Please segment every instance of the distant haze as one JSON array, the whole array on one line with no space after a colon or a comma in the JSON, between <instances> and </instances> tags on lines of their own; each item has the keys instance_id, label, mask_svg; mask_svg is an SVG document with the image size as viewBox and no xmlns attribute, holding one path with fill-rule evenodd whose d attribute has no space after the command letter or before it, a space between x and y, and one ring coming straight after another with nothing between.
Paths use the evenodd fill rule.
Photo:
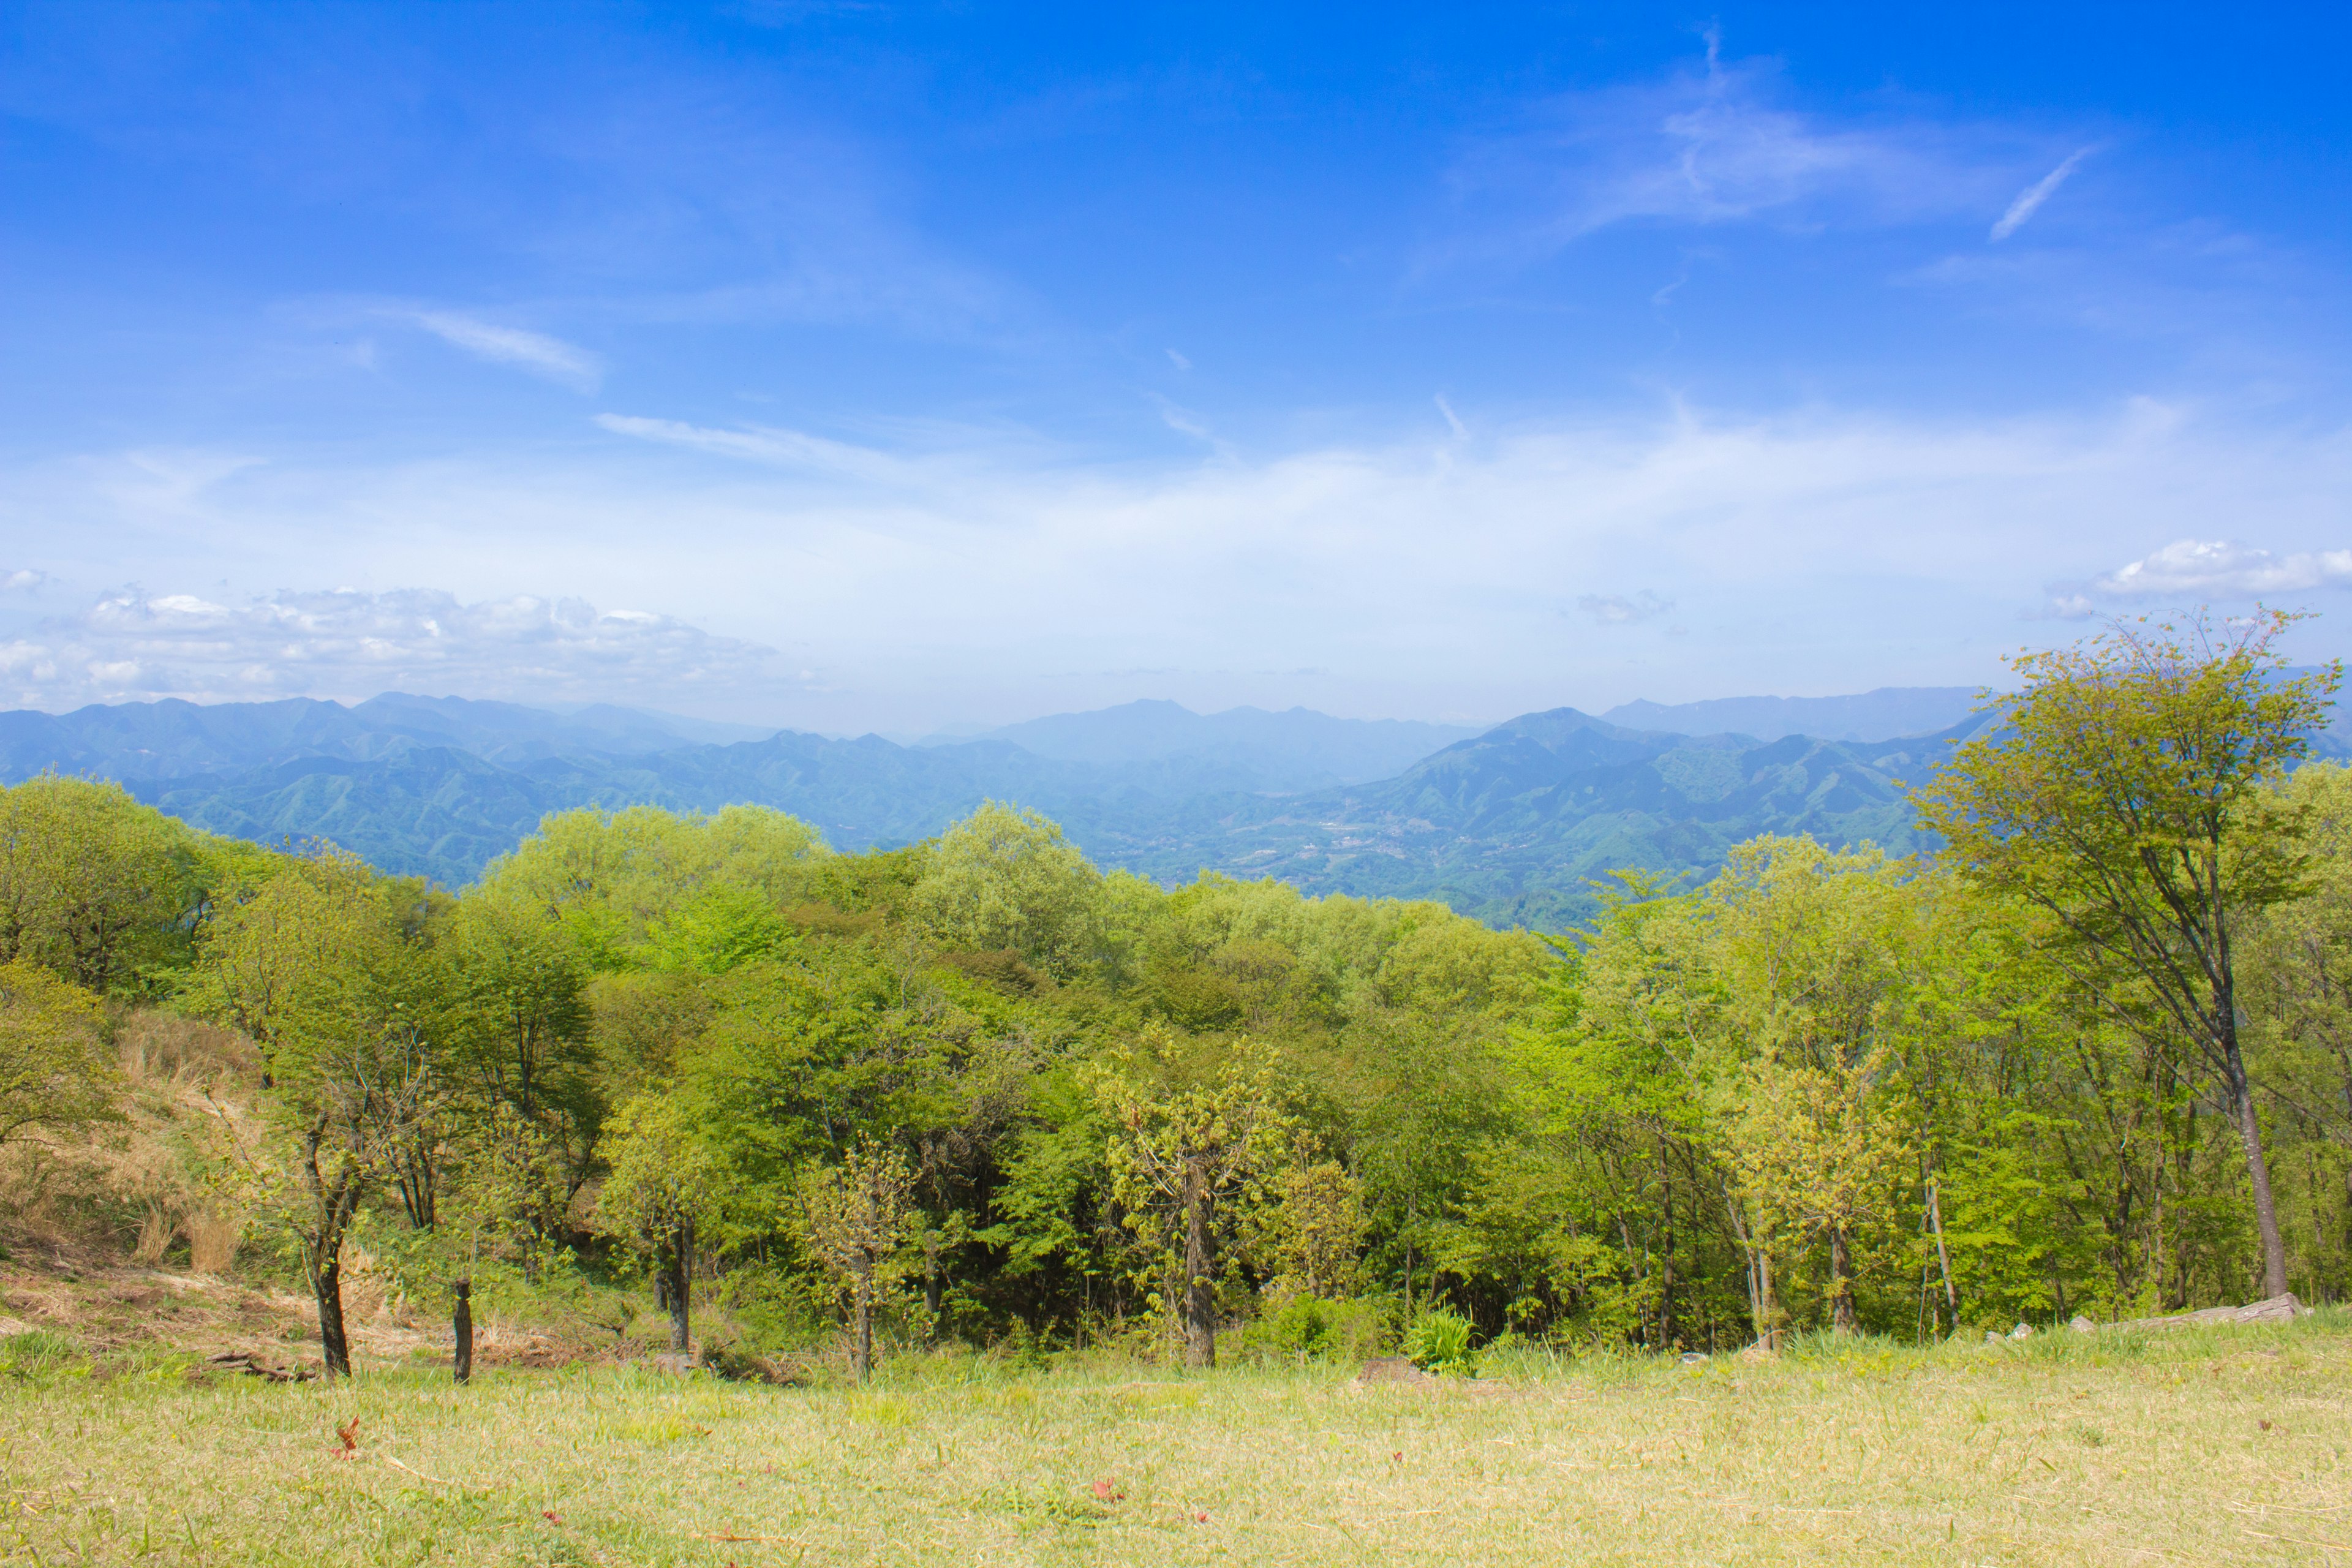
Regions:
<instances>
[{"instance_id":1,"label":"distant haze","mask_svg":"<svg viewBox=\"0 0 2352 1568\"><path fill-rule=\"evenodd\" d=\"M1832 741L1870 742L1930 733L1959 722L1974 710L1982 693L1975 687L1882 688L1857 695L1799 698L1755 696L1719 699L1665 705L1643 700L1625 703L1601 715L1606 721L1625 728L1696 735L1736 733L1769 741L1798 733Z\"/></svg>"},{"instance_id":2,"label":"distant haze","mask_svg":"<svg viewBox=\"0 0 2352 1568\"><path fill-rule=\"evenodd\" d=\"M1184 758L1226 763L1259 776L1262 789L1292 790L1349 784L1391 776L1434 751L1480 733L1485 727L1394 720L1342 720L1297 706L1280 713L1247 707L1202 716L1171 700L1145 700L1096 711L1048 716L942 743L961 743L970 740L1005 742L1038 756L1065 761L1113 764Z\"/></svg>"}]
</instances>

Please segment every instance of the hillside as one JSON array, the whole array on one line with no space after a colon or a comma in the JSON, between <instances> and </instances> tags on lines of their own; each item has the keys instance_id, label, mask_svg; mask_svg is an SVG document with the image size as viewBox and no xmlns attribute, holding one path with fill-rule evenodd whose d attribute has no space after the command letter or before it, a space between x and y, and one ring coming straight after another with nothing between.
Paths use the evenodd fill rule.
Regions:
<instances>
[{"instance_id":1,"label":"hillside","mask_svg":"<svg viewBox=\"0 0 2352 1568\"><path fill-rule=\"evenodd\" d=\"M1710 873L1729 846L1759 832L1807 832L1836 844L1867 838L1901 851L1917 847L1900 784L1923 773L1945 741L1977 721L1913 741L1835 742L1801 736L1685 735L1619 725L1568 709L1527 715L1407 761L1382 776L1321 783L1416 749L1441 727L1372 724L1306 712L1194 715L1172 704L1143 704L1039 721L974 741L914 745L787 731L725 744L691 740L674 721L617 709L560 715L510 705L388 696L350 708L310 700L202 707L173 702L0 716L0 771L16 779L50 766L117 777L142 798L208 830L270 842L328 837L389 870L462 886L555 810L646 804L692 811L754 802L801 815L843 850L908 843L938 832L988 798L1012 801L1054 816L1097 862L1177 882L1210 869L1246 879L1270 875L1313 892L1436 898L1487 921L1559 928L1591 913L1591 881L1622 867L1694 878Z\"/></svg>"},{"instance_id":2,"label":"hillside","mask_svg":"<svg viewBox=\"0 0 2352 1568\"><path fill-rule=\"evenodd\" d=\"M1108 858L1165 878L1199 864L1240 876L1273 874L1308 891L1438 898L1488 922L1553 929L1583 919L1594 906L1589 881L1622 867L1701 877L1714 870L1730 846L1761 832L1808 833L1835 845L1867 839L1903 853L1921 847L1901 785L1924 774L1949 742L1973 731L1975 721L1919 740L1845 744L1794 736L1764 743L1738 734L1693 738L1629 730L1565 709L1525 716L1433 755L1391 781L1237 810L1212 826L1097 849Z\"/></svg>"}]
</instances>

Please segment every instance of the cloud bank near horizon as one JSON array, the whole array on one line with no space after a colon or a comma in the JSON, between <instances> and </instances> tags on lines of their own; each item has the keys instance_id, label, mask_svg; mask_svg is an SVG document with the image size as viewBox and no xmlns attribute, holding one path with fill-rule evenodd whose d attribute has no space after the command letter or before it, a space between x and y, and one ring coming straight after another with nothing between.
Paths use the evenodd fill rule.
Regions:
<instances>
[{"instance_id":1,"label":"cloud bank near horizon","mask_svg":"<svg viewBox=\"0 0 2352 1568\"><path fill-rule=\"evenodd\" d=\"M82 610L52 616L0 646L0 689L11 705L57 710L87 703L179 698L202 701L308 697L357 701L387 690L520 700L705 704L712 692L788 689L793 675L772 647L709 634L668 616L629 610L601 611L581 599L521 595L467 604L441 590L278 592L231 605L187 594L152 595L130 588L104 595Z\"/></svg>"},{"instance_id":2,"label":"cloud bank near horizon","mask_svg":"<svg viewBox=\"0 0 2352 1568\"><path fill-rule=\"evenodd\" d=\"M613 700L828 731L911 730L1169 695L1195 707L1304 703L1353 715L1494 720L1539 707L1984 680L2029 619L2147 605L2296 595L2320 608L2352 580L2338 497L2352 487L2352 437L2331 430L2289 444L2210 412L2139 401L2096 417L1929 422L1822 410L1766 420L1675 409L1650 423L1476 418L1415 436L1158 465L1088 462L982 433L864 444L770 426L606 417L606 446L557 464L342 466L146 454L0 473L0 504L53 518L56 552L5 564L45 580L30 598L50 618L16 635L0 667L13 702L44 707L131 695L359 695L404 684L467 695ZM88 584L106 567L69 542L131 533L148 540L149 592L115 591L68 615L61 584ZM368 591L237 593L299 542L311 567ZM2219 516L2260 519L2262 544L2197 542Z\"/></svg>"}]
</instances>

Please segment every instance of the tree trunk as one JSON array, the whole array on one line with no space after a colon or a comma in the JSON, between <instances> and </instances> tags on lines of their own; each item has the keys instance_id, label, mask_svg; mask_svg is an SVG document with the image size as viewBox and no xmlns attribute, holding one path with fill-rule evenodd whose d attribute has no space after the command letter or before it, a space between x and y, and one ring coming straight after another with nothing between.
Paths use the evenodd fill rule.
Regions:
<instances>
[{"instance_id":1,"label":"tree trunk","mask_svg":"<svg viewBox=\"0 0 2352 1568\"><path fill-rule=\"evenodd\" d=\"M1940 1215L1938 1184L1931 1177L1928 1189L1929 1215L1934 1229L1937 1260L1955 1332L1958 1329L1956 1290L1953 1284Z\"/></svg>"},{"instance_id":2,"label":"tree trunk","mask_svg":"<svg viewBox=\"0 0 2352 1568\"><path fill-rule=\"evenodd\" d=\"M671 1325L671 1351L681 1354L690 1348L690 1314L688 1290L688 1269L692 1246L691 1224L679 1226L671 1235L661 1262Z\"/></svg>"},{"instance_id":3,"label":"tree trunk","mask_svg":"<svg viewBox=\"0 0 2352 1568\"><path fill-rule=\"evenodd\" d=\"M1659 1143L1662 1203L1662 1230L1660 1290L1661 1347L1671 1350L1680 1347L1675 1321L1674 1259L1675 1236L1671 1159L1664 1141L1662 1137Z\"/></svg>"},{"instance_id":4,"label":"tree trunk","mask_svg":"<svg viewBox=\"0 0 2352 1568\"><path fill-rule=\"evenodd\" d=\"M358 1184L351 1165L337 1153L328 1156L337 1166L332 1182L320 1163L326 1144L324 1126L314 1126L306 1132L303 1173L312 1203L311 1234L305 1237L305 1260L317 1305L325 1373L329 1379L350 1374L349 1348L340 1293L340 1258L341 1243L358 1205Z\"/></svg>"},{"instance_id":5,"label":"tree trunk","mask_svg":"<svg viewBox=\"0 0 2352 1568\"><path fill-rule=\"evenodd\" d=\"M2288 1293L2288 1278L2283 1239L2261 1138L2261 1128L2239 1044L2234 1018L2226 1011L2221 1018L2226 1065L2234 1113L2245 1153L2263 1257L2264 1296L2272 1299Z\"/></svg>"},{"instance_id":6,"label":"tree trunk","mask_svg":"<svg viewBox=\"0 0 2352 1568\"><path fill-rule=\"evenodd\" d=\"M936 1228L927 1227L924 1233L926 1268L925 1301L928 1321L927 1339L933 1346L939 1342L940 1334L940 1317L943 1302L943 1273L940 1262L940 1235Z\"/></svg>"},{"instance_id":7,"label":"tree trunk","mask_svg":"<svg viewBox=\"0 0 2352 1568\"><path fill-rule=\"evenodd\" d=\"M856 1263L853 1289L854 1331L853 1352L854 1369L858 1382L863 1384L869 1381L872 1364L874 1290L873 1286L874 1261L871 1258L861 1253Z\"/></svg>"},{"instance_id":8,"label":"tree trunk","mask_svg":"<svg viewBox=\"0 0 2352 1568\"><path fill-rule=\"evenodd\" d=\"M473 1357L473 1325L470 1303L470 1280L459 1280L454 1285L453 1337L454 1346L453 1365L455 1382L462 1385L469 1382Z\"/></svg>"},{"instance_id":9,"label":"tree trunk","mask_svg":"<svg viewBox=\"0 0 2352 1568\"><path fill-rule=\"evenodd\" d=\"M340 1292L340 1234L335 1253L325 1258L314 1274L314 1294L316 1299L325 1372L329 1380L351 1375L347 1334Z\"/></svg>"},{"instance_id":10,"label":"tree trunk","mask_svg":"<svg viewBox=\"0 0 2352 1568\"><path fill-rule=\"evenodd\" d=\"M1858 1331L1851 1284L1847 1234L1843 1226L1832 1226L1829 1232L1831 1252L1832 1325L1834 1333L1849 1337Z\"/></svg>"},{"instance_id":11,"label":"tree trunk","mask_svg":"<svg viewBox=\"0 0 2352 1568\"><path fill-rule=\"evenodd\" d=\"M1209 1234L1209 1194L1200 1155L1187 1161L1184 1180L1186 1226L1184 1259L1185 1280L1182 1310L1186 1331L1188 1363L1199 1368L1215 1365L1214 1313Z\"/></svg>"}]
</instances>

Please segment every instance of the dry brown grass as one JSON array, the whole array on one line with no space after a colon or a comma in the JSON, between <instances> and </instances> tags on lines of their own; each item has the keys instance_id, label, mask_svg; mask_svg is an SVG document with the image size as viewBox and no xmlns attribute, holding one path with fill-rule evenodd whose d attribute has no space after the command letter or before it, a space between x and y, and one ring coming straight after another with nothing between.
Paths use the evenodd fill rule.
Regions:
<instances>
[{"instance_id":1,"label":"dry brown grass","mask_svg":"<svg viewBox=\"0 0 2352 1568\"><path fill-rule=\"evenodd\" d=\"M248 1107L257 1069L249 1042L232 1031L150 1010L119 1019L115 1037L124 1075L123 1118L75 1137L48 1139L0 1152L0 1241L15 1251L77 1268L104 1268L127 1259L143 1268L162 1263L177 1241L187 1241L192 1266L201 1272L223 1273L233 1265L245 1224L206 1176L226 1141L250 1142L258 1133Z\"/></svg>"},{"instance_id":2,"label":"dry brown grass","mask_svg":"<svg viewBox=\"0 0 2352 1568\"><path fill-rule=\"evenodd\" d=\"M169 1363L102 1384L32 1365L0 1393L0 1551L31 1561L242 1563L2269 1563L2339 1561L2352 1553L2352 1319L2338 1311L2291 1325L1788 1356L1774 1363L1576 1363L1482 1384L1360 1390L1339 1372L1223 1373L1195 1378L1114 1367L1017 1378L975 1360L899 1363L875 1389L778 1390L667 1379L625 1368L492 1373L462 1391L425 1372L375 1371L341 1388L185 1382ZM335 1429L357 1417L356 1449L342 1458Z\"/></svg>"}]
</instances>

